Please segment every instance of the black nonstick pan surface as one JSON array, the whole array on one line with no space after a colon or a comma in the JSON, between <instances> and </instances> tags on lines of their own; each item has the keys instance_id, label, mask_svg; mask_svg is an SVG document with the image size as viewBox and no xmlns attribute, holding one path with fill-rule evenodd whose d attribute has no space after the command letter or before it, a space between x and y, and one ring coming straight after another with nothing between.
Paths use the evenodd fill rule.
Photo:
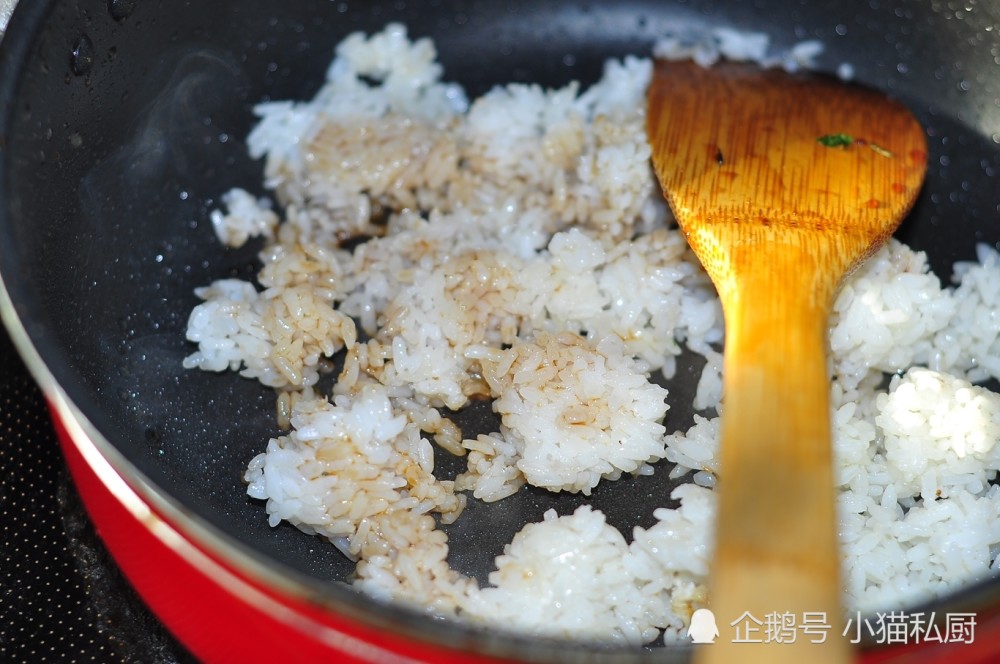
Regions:
<instances>
[{"instance_id":1,"label":"black nonstick pan surface","mask_svg":"<svg viewBox=\"0 0 1000 664\"><path fill-rule=\"evenodd\" d=\"M242 478L247 463L274 434L274 393L250 380L183 369L180 361L193 350L183 337L196 287L227 276L253 278L257 245L223 252L214 237L208 215L229 187L260 188L262 164L248 158L243 140L254 121L252 107L263 99L307 99L319 88L335 43L352 31L376 32L391 20L407 24L411 37L433 36L448 79L461 82L472 97L501 82L522 81L554 86L596 80L607 57L648 53L655 39L669 29L723 26L768 32L779 49L809 38L825 43L819 69L831 72L850 62L857 80L888 92L908 105L927 129L930 153L926 187L898 236L928 254L935 272L947 276L955 259L973 258L976 243L1000 244L1000 9L991 3L730 1L588 3L584 2L330 2L318 0L216 0L212 2L32 0L19 6L0 49L0 263L5 321L43 388L61 390L101 435L117 468L165 505L209 530L221 551L249 556L356 607L369 603L341 585L354 566L326 543L288 526L269 527L261 505L247 498ZM455 568L483 578L514 533L552 507L565 514L584 501L596 506L622 531L653 524L653 507L670 504L666 467L655 475L601 484L590 498L527 489L494 505L470 502L466 514L447 530ZM701 368L695 359L684 359L670 385L675 404L689 403ZM496 429L487 403L457 417L467 436ZM667 429L685 429L692 415L673 405ZM398 619L420 626L426 619L399 609ZM977 589L978 597L993 597L1000 587L991 582ZM459 472L461 461L451 464L440 455L445 472ZM434 625L444 636L456 627ZM510 648L533 647L515 639Z\"/></svg>"}]
</instances>

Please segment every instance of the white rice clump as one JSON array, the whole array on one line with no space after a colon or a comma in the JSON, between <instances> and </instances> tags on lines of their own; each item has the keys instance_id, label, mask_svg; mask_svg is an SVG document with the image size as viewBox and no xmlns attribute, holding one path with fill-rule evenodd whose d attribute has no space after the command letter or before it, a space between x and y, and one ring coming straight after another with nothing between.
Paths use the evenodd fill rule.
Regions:
<instances>
[{"instance_id":1,"label":"white rice clump","mask_svg":"<svg viewBox=\"0 0 1000 664\"><path fill-rule=\"evenodd\" d=\"M718 461L722 320L718 297L669 215L650 167L642 103L653 63L634 57L606 62L603 78L589 89L510 84L470 101L460 86L442 81L433 43L394 24L374 35L353 34L339 45L325 84L313 100L268 102L256 108L261 121L247 139L252 157L263 158L268 200L234 188L211 218L219 240L233 247L263 237L256 283L226 278L200 289L187 336L197 347L184 366L211 371L232 370L277 389L279 421L289 430L248 463L248 494L264 502L272 525L285 521L329 539L357 564L352 583L376 597L414 603L432 614L539 634L633 645L682 639L692 612L705 605ZM1000 490L993 483L1000 464L1000 397L975 384L1000 375L1000 256L981 246L978 262L957 264L951 286L930 272L925 256L893 240L850 280L836 302L830 328L832 388L846 604L851 611L885 610L928 599L993 573L1000 544ZM468 499L498 502L528 485L588 495L599 483L656 471L691 480L673 491L676 508L650 506L657 525L623 535L589 505L524 526L499 557L489 580L469 578L449 567L447 535L436 525L459 519ZM785 53L772 53L766 36L721 29L705 35L669 35L654 50L661 57L692 57L708 65L723 56L789 68L808 67L821 48L808 41ZM694 423L686 432L669 428L669 391L649 380L655 370L670 378L682 351L704 355ZM500 419L499 430L466 438L445 412L488 397ZM467 470L451 482L435 477L434 448L467 458ZM340 351L346 358L331 395L314 389Z\"/></svg>"},{"instance_id":2,"label":"white rice clump","mask_svg":"<svg viewBox=\"0 0 1000 664\"><path fill-rule=\"evenodd\" d=\"M514 344L509 350L494 350L480 358L484 376L495 399L493 405L517 451L516 465L529 484L556 491L564 490L589 492L603 478L617 479L624 472L642 472L643 462L658 460L664 456L663 426L659 424L666 412L666 389L649 382L641 365L623 354L621 339L608 337L593 345L578 335L565 332L557 336L541 333L533 341Z\"/></svg>"}]
</instances>

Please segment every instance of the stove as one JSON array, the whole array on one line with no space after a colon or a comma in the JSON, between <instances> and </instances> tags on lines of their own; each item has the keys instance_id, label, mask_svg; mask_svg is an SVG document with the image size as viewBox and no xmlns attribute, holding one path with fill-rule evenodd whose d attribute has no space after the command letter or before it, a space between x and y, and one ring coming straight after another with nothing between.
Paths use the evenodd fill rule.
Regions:
<instances>
[{"instance_id":1,"label":"stove","mask_svg":"<svg viewBox=\"0 0 1000 664\"><path fill-rule=\"evenodd\" d=\"M69 478L41 391L27 372L6 333L0 328L0 545L0 661L13 663L76 662L163 664L192 664L196 661L151 614L126 581L98 537Z\"/></svg>"}]
</instances>

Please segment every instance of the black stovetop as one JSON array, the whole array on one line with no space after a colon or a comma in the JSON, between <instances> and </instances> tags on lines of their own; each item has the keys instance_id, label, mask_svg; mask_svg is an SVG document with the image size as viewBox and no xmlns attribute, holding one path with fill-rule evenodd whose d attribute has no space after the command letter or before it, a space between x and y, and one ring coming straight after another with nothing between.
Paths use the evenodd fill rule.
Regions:
<instances>
[{"instance_id":1,"label":"black stovetop","mask_svg":"<svg viewBox=\"0 0 1000 664\"><path fill-rule=\"evenodd\" d=\"M149 612L123 577L96 534L71 483L40 391L28 374L5 332L0 328L0 529L0 662L35 664L42 662L78 662L156 664L189 664L197 661L178 644Z\"/></svg>"}]
</instances>

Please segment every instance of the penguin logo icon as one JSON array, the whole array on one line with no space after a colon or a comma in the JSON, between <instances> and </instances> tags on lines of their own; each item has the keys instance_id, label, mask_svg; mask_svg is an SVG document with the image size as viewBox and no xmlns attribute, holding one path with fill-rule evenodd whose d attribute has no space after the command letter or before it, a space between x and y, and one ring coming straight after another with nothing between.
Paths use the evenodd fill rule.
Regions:
<instances>
[{"instance_id":1,"label":"penguin logo icon","mask_svg":"<svg viewBox=\"0 0 1000 664\"><path fill-rule=\"evenodd\" d=\"M715 617L712 611L708 609L703 608L695 611L692 615L689 627L687 632L693 643L698 644L709 644L714 643L714 640L720 636Z\"/></svg>"}]
</instances>

